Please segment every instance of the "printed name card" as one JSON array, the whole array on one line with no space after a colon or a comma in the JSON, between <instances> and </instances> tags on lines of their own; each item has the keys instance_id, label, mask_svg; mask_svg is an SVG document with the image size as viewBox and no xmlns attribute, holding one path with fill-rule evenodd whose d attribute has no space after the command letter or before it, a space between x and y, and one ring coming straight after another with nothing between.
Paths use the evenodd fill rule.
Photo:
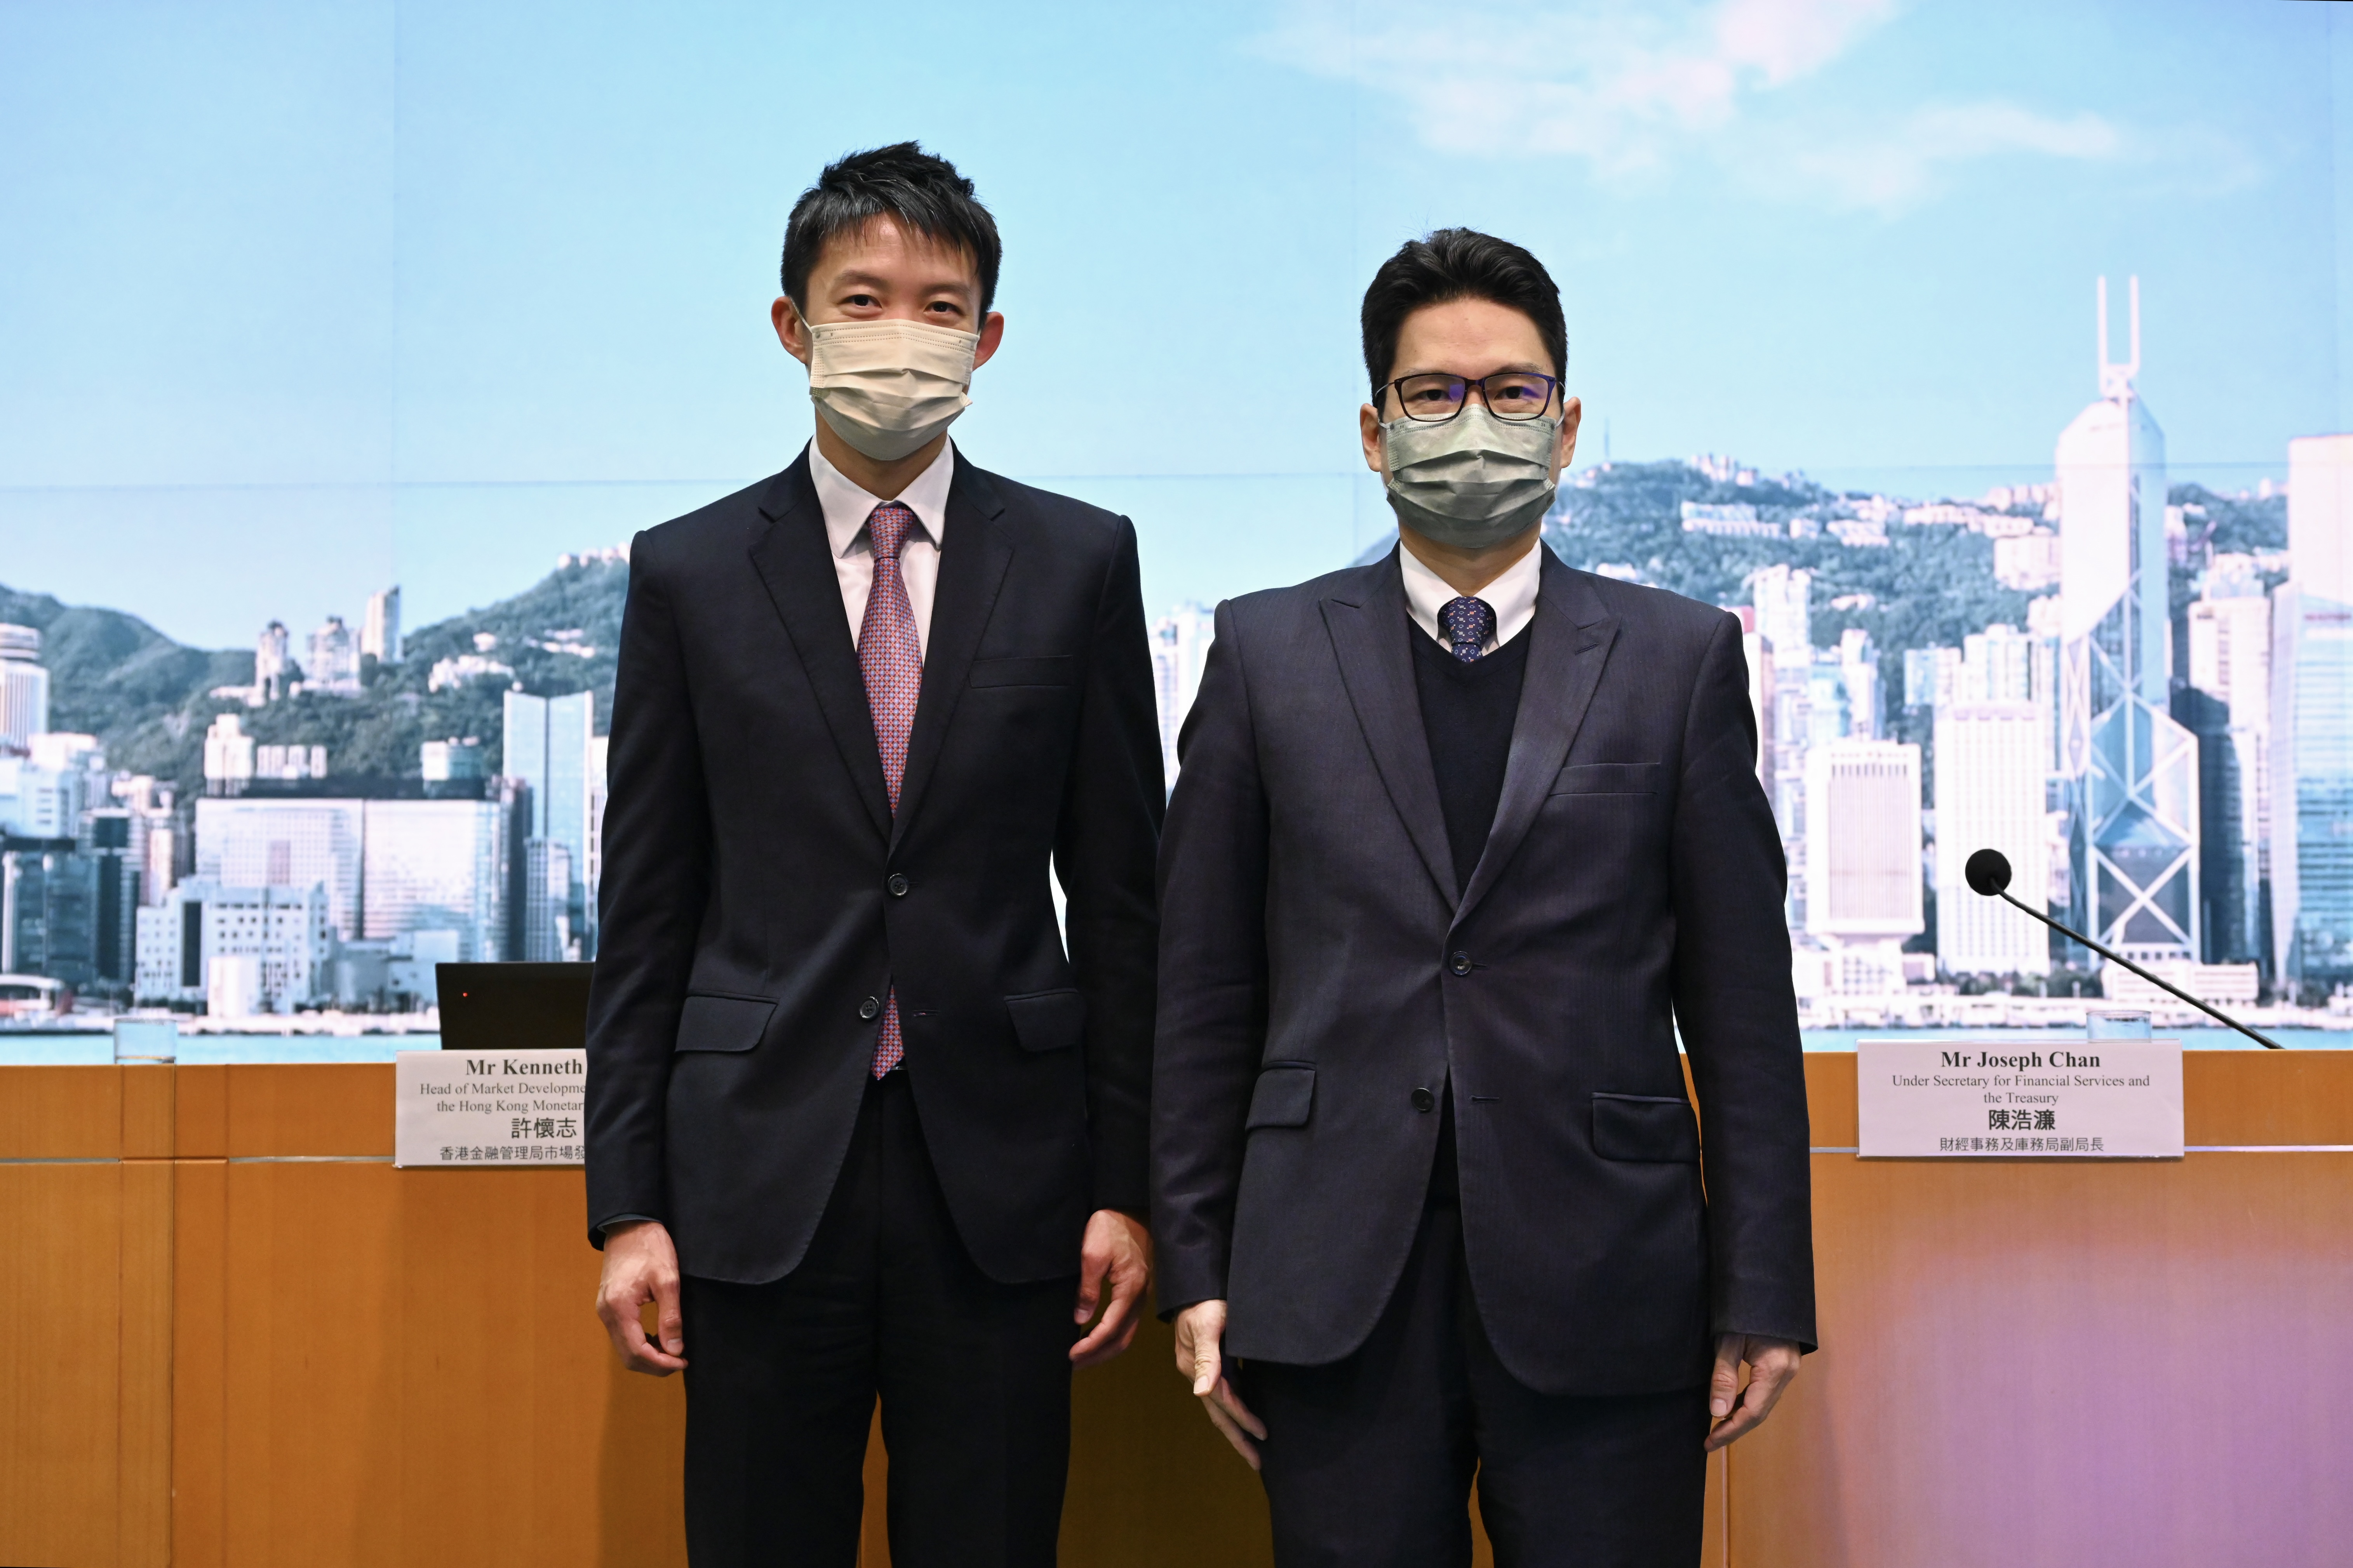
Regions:
<instances>
[{"instance_id":1,"label":"printed name card","mask_svg":"<svg viewBox=\"0 0 2353 1568\"><path fill-rule=\"evenodd\" d=\"M447 1051L400 1052L396 1058L396 1166L403 1167L512 1167L580 1164L585 1161L585 1049L558 1049L479 1053Z\"/></svg>"},{"instance_id":2,"label":"printed name card","mask_svg":"<svg viewBox=\"0 0 2353 1568\"><path fill-rule=\"evenodd\" d=\"M2179 1042L2139 1040L1956 1042L1910 1039L1861 1041L1857 1047L1859 1152L1863 1158L2179 1158L2183 1153L2182 1052Z\"/></svg>"}]
</instances>

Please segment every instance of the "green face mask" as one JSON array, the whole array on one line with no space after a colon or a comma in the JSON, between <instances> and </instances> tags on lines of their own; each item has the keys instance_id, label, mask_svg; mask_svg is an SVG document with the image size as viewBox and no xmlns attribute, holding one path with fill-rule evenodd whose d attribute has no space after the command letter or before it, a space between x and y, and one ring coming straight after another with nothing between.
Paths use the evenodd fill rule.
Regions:
<instances>
[{"instance_id":1,"label":"green face mask","mask_svg":"<svg viewBox=\"0 0 2353 1568\"><path fill-rule=\"evenodd\" d=\"M1480 548L1510 539L1542 519L1557 489L1549 468L1562 425L1557 416L1515 421L1495 419L1482 405L1472 404L1443 424L1400 418L1381 425L1388 500L1401 524L1435 542L1462 548Z\"/></svg>"}]
</instances>

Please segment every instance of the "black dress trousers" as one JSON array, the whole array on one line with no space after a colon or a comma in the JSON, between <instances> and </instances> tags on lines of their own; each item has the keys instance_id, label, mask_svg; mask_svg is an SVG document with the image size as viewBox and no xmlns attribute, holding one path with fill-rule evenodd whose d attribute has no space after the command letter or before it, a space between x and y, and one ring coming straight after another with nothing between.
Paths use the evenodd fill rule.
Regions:
<instances>
[{"instance_id":1,"label":"black dress trousers","mask_svg":"<svg viewBox=\"0 0 2353 1568\"><path fill-rule=\"evenodd\" d=\"M1462 1251L1460 1210L1433 1194L1401 1279L1368 1341L1350 1357L1321 1367L1253 1362L1241 1368L1238 1389L1269 1430L1261 1450L1278 1568L1466 1568L1472 1559L1467 1507L1475 1475L1482 1516L1500 1568L1694 1568L1702 1547L1707 1417L1705 1387L1648 1395L1592 1397L1545 1395L1522 1385L1499 1362L1480 1321Z\"/></svg>"},{"instance_id":2,"label":"black dress trousers","mask_svg":"<svg viewBox=\"0 0 2353 1568\"><path fill-rule=\"evenodd\" d=\"M854 1568L863 1505L862 1465L878 1394L890 1468L888 1517L892 1561L900 1568L1019 1568L1053 1563L1067 1469L1075 1278L1008 1287L981 1274L958 1237L933 1169L904 1072L893 1072L867 1088L842 1172L802 1263L782 1280L753 1286L687 1278L683 1296L688 1410L684 1500L690 1559L695 1568Z\"/></svg>"}]
</instances>

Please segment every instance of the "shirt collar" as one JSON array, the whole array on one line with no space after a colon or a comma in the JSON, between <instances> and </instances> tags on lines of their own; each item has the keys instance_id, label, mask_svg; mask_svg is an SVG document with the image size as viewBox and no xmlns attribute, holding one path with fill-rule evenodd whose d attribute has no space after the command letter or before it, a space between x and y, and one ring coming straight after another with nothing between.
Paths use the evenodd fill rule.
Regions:
<instances>
[{"instance_id":1,"label":"shirt collar","mask_svg":"<svg viewBox=\"0 0 2353 1568\"><path fill-rule=\"evenodd\" d=\"M822 509L829 547L836 557L846 555L864 539L869 515L882 500L854 482L828 460L812 439L807 450L811 478ZM936 549L943 542L945 507L954 472L954 445L945 440L934 462L907 485L896 500L914 513L918 523Z\"/></svg>"},{"instance_id":2,"label":"shirt collar","mask_svg":"<svg viewBox=\"0 0 2353 1568\"><path fill-rule=\"evenodd\" d=\"M1474 596L1486 602L1494 613L1495 634L1486 647L1491 649L1512 638L1532 620L1540 581L1541 553L1546 547L1539 539L1525 554ZM1403 586L1411 620L1433 639L1451 646L1451 637L1440 626L1439 612L1459 594L1400 542L1398 552Z\"/></svg>"}]
</instances>

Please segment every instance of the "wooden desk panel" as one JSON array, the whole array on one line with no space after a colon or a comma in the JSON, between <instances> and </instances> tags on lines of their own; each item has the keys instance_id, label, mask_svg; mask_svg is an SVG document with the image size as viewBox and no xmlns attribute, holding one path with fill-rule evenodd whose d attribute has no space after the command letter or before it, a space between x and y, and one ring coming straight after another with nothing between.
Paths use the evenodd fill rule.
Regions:
<instances>
[{"instance_id":1,"label":"wooden desk panel","mask_svg":"<svg viewBox=\"0 0 2353 1568\"><path fill-rule=\"evenodd\" d=\"M2353 1154L2231 1154L2163 1163L1900 1163L1816 1156L1817 1242L1823 1344L1771 1423L1733 1451L1732 1559L1745 1567L1908 1564L2017 1568L2101 1563L2281 1565L2343 1562L2353 1519L2342 1466L2353 1448L2353 1374L2339 1349L2353 1287Z\"/></svg>"},{"instance_id":2,"label":"wooden desk panel","mask_svg":"<svg viewBox=\"0 0 2353 1568\"><path fill-rule=\"evenodd\" d=\"M7 1236L12 1308L9 1337L0 1361L0 1563L115 1565L121 1561L117 1535L121 1499L122 1167L112 1163L0 1165L0 1235ZM33 1091L46 1101L56 1093L52 1079ZM109 1111L113 1109L112 1090L103 1089Z\"/></svg>"},{"instance_id":3,"label":"wooden desk panel","mask_svg":"<svg viewBox=\"0 0 2353 1568\"><path fill-rule=\"evenodd\" d=\"M183 1438L200 1450L184 1468L178 1493L179 1562L229 1568L337 1564L682 1564L678 1467L684 1406L678 1384L628 1376L614 1360L591 1310L598 1257L581 1240L582 1185L577 1170L397 1171L384 1162L190 1162L185 1237L216 1247L223 1266L183 1278L178 1337Z\"/></svg>"},{"instance_id":4,"label":"wooden desk panel","mask_svg":"<svg viewBox=\"0 0 2353 1568\"><path fill-rule=\"evenodd\" d=\"M174 1068L174 1152L183 1158L390 1156L393 1152L393 1067L389 1064L262 1064L196 1066Z\"/></svg>"},{"instance_id":5,"label":"wooden desk panel","mask_svg":"<svg viewBox=\"0 0 2353 1568\"><path fill-rule=\"evenodd\" d=\"M1815 1147L1854 1148L1859 1142L1855 1056L1849 1054L1815 1053L1805 1058L1810 1143Z\"/></svg>"},{"instance_id":6,"label":"wooden desk panel","mask_svg":"<svg viewBox=\"0 0 2353 1568\"><path fill-rule=\"evenodd\" d=\"M391 1171L381 1164L229 1164L223 1169L220 1241L223 1263L216 1318L184 1320L179 1339L192 1354L220 1366L220 1538L222 1568L294 1568L302 1564L396 1563L399 1531L411 1511L400 1485L397 1371L390 1360L401 1328L392 1294L401 1264Z\"/></svg>"},{"instance_id":7,"label":"wooden desk panel","mask_svg":"<svg viewBox=\"0 0 2353 1568\"><path fill-rule=\"evenodd\" d=\"M1060 1541L1062 1560L1071 1564L1116 1563L1134 1568L1197 1568L1208 1563L1250 1568L1271 1562L1264 1495L1254 1474L1211 1426L1175 1366L1173 1329L1148 1316L1127 1353L1107 1364L1074 1375L1072 1461Z\"/></svg>"},{"instance_id":8,"label":"wooden desk panel","mask_svg":"<svg viewBox=\"0 0 2353 1568\"><path fill-rule=\"evenodd\" d=\"M2353 1143L2353 1051L2199 1050L2184 1052L2185 1142L2189 1145L2282 1145Z\"/></svg>"},{"instance_id":9,"label":"wooden desk panel","mask_svg":"<svg viewBox=\"0 0 2353 1568\"><path fill-rule=\"evenodd\" d=\"M1816 1244L1823 1343L1773 1421L1732 1452L1731 1560L1752 1565L2170 1563L2275 1565L2341 1562L2353 1522L2341 1462L2353 1449L2353 1373L2333 1351L2353 1291L2353 1153L2191 1153L2180 1162L1862 1161L1846 1153L1814 1156ZM2185 1058L2188 1142L2244 1145L2353 1144L2353 1052L2189 1052ZM1854 1143L1854 1058L1822 1055L1807 1061L1815 1146Z\"/></svg>"},{"instance_id":10,"label":"wooden desk panel","mask_svg":"<svg viewBox=\"0 0 2353 1568\"><path fill-rule=\"evenodd\" d=\"M0 1068L0 1160L116 1158L121 1154L121 1081L127 1069L108 1066L28 1066Z\"/></svg>"},{"instance_id":11,"label":"wooden desk panel","mask_svg":"<svg viewBox=\"0 0 2353 1568\"><path fill-rule=\"evenodd\" d=\"M447 1506L404 1520L402 1562L466 1563L484 1539L530 1546L521 1562L643 1563L684 1563L680 1470L684 1410L681 1384L625 1373L592 1310L601 1257L584 1241L585 1197L578 1170L507 1172L423 1171L393 1173L403 1267L396 1288L401 1342L386 1348L401 1398L396 1422L403 1483L412 1495L447 1498Z\"/></svg>"},{"instance_id":12,"label":"wooden desk panel","mask_svg":"<svg viewBox=\"0 0 2353 1568\"><path fill-rule=\"evenodd\" d=\"M588 1308L598 1259L582 1242L578 1171L401 1172L391 1168L388 1067L0 1068L0 1209L23 1289L19 1331L0 1352L0 1562L34 1564L392 1565L680 1564L681 1385L620 1373ZM2332 1467L2353 1448L2353 1384L2335 1342L2353 1278L2353 1154L2194 1154L2181 1163L1874 1162L1814 1157L1824 1342L1772 1423L1711 1468L1708 1563L2324 1563L2353 1534L2353 1504ZM1171 1363L1168 1330L1150 1322L1126 1358L1078 1377L1064 1560L1075 1566L1267 1562L1263 1495L1198 1413ZM2193 1053L2186 1067L2192 1143L2353 1143L2353 1053ZM1854 1058L1808 1058L1814 1146L1852 1145ZM869 1521L880 1526L886 1455L870 1456ZM888 1562L875 1529L860 1562Z\"/></svg>"},{"instance_id":13,"label":"wooden desk panel","mask_svg":"<svg viewBox=\"0 0 2353 1568\"><path fill-rule=\"evenodd\" d=\"M121 1163L119 1173L117 1442L117 1557L121 1568L164 1568L171 1561L172 1521L174 1294L175 1209L174 1166L169 1161L143 1159ZM127 1070L126 1077L141 1087L168 1086L169 1074L159 1068ZM140 1108L136 1091L125 1095L126 1110ZM126 1117L127 1131L137 1133L137 1122Z\"/></svg>"}]
</instances>

